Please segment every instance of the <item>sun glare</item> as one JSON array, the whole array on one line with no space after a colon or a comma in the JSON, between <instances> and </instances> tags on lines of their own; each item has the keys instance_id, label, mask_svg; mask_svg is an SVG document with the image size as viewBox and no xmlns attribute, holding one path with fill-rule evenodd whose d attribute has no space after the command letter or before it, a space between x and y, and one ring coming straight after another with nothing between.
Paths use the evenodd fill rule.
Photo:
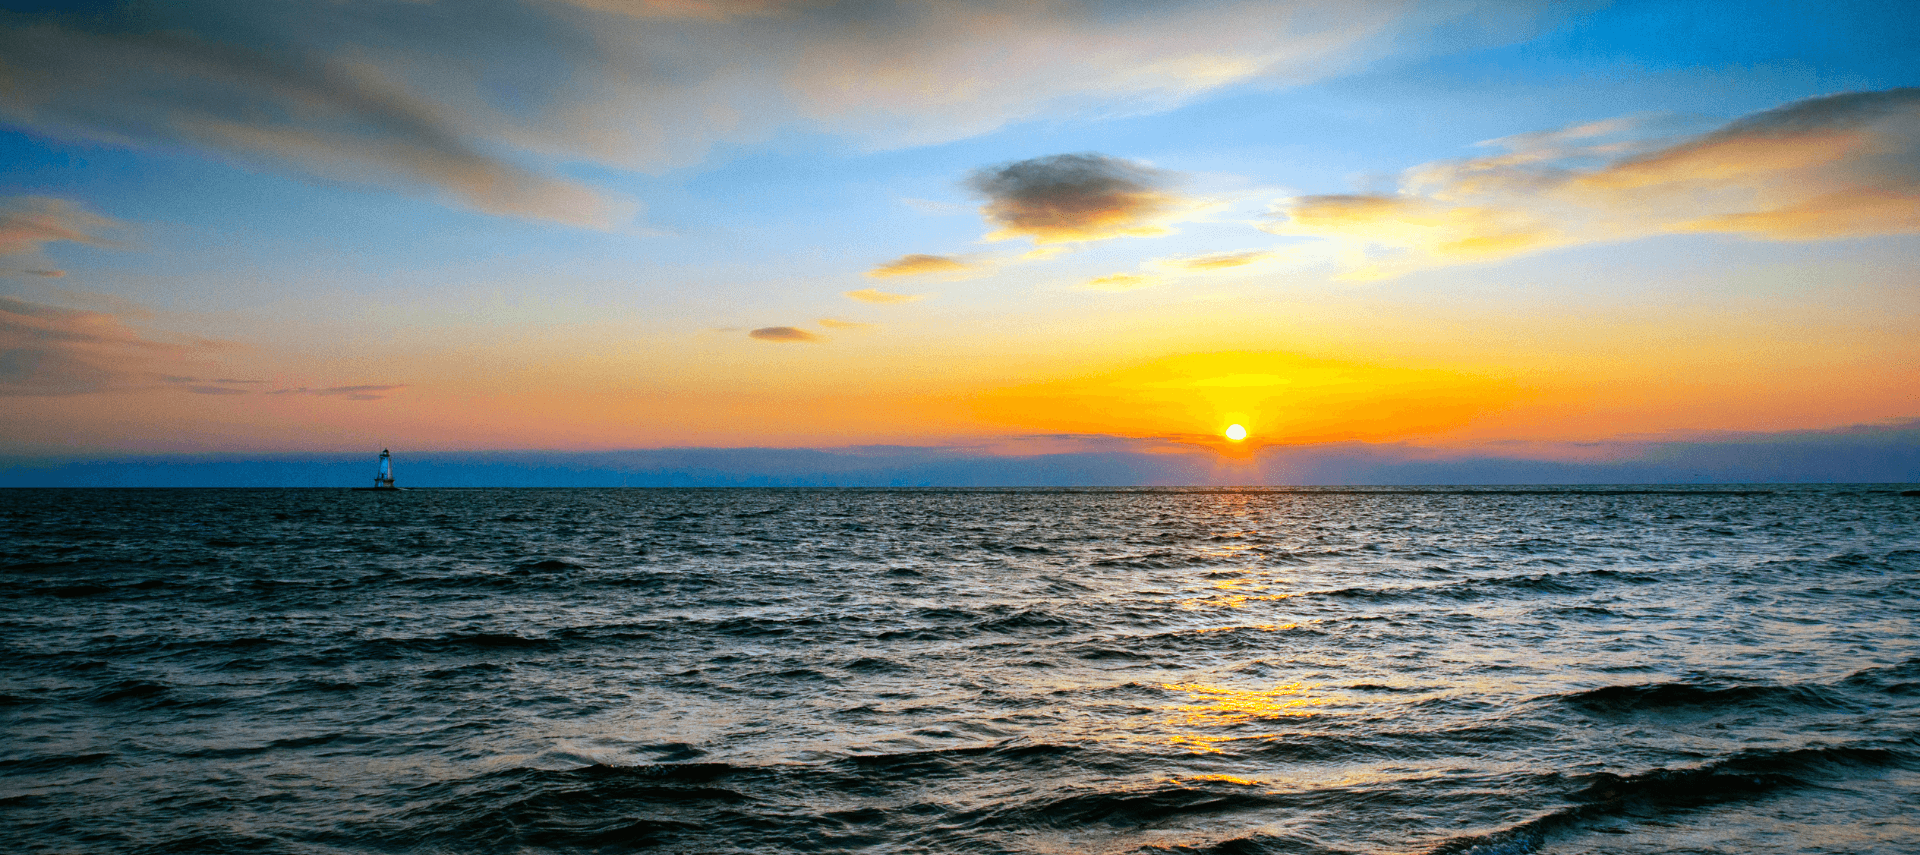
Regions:
<instances>
[{"instance_id":1,"label":"sun glare","mask_svg":"<svg viewBox=\"0 0 1920 855\"><path fill-rule=\"evenodd\" d=\"M1229 440L1237 442L1245 439L1247 435L1247 431L1242 425L1236 424L1231 424L1225 431L1225 435Z\"/></svg>"}]
</instances>

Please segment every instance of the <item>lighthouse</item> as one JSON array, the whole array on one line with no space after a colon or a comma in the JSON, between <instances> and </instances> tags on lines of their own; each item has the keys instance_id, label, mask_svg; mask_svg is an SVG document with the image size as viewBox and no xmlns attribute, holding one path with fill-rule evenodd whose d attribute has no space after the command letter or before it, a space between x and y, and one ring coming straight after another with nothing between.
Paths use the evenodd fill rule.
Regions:
<instances>
[{"instance_id":1,"label":"lighthouse","mask_svg":"<svg viewBox=\"0 0 1920 855\"><path fill-rule=\"evenodd\" d=\"M380 489L389 490L398 489L394 484L390 451L384 448L379 457L378 468L373 489Z\"/></svg>"}]
</instances>

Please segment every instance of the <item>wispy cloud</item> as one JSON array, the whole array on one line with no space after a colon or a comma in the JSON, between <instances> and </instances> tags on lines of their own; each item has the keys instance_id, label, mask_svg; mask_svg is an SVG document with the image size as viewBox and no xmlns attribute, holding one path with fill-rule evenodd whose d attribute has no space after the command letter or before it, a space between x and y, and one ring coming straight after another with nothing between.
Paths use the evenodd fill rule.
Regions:
<instances>
[{"instance_id":1,"label":"wispy cloud","mask_svg":"<svg viewBox=\"0 0 1920 855\"><path fill-rule=\"evenodd\" d=\"M1343 72L1387 53L1419 53L1443 23L1494 40L1524 31L1531 22L1496 6L1338 0L1174 0L1151 4L1103 0L1027 3L900 0L819 3L814 0L565 0L464 4L456 15L439 3L261 3L254 0L201 0L191 3L85 4L75 11L0 12L0 73L8 82L0 118L40 133L126 145L196 148L276 169L431 194L479 211L599 227L617 224L634 211L632 200L561 176L561 164L585 162L634 170L700 162L721 141L761 139L781 128L800 127L886 148L955 140L1042 115L1108 115L1162 111L1219 88L1256 80L1295 84Z\"/></svg>"},{"instance_id":2,"label":"wispy cloud","mask_svg":"<svg viewBox=\"0 0 1920 855\"><path fill-rule=\"evenodd\" d=\"M859 302L875 304L900 304L918 301L924 298L928 295L910 295L893 293L869 288L845 292L843 296Z\"/></svg>"},{"instance_id":3,"label":"wispy cloud","mask_svg":"<svg viewBox=\"0 0 1920 855\"><path fill-rule=\"evenodd\" d=\"M1089 280L1078 287L1082 290L1117 292L1124 292L1144 289L1158 285L1162 281L1157 277L1144 274L1118 273Z\"/></svg>"},{"instance_id":4,"label":"wispy cloud","mask_svg":"<svg viewBox=\"0 0 1920 855\"><path fill-rule=\"evenodd\" d=\"M758 340L774 342L803 342L807 343L823 341L823 337L815 333L799 328L788 326L778 326L754 329L747 334L751 337Z\"/></svg>"},{"instance_id":5,"label":"wispy cloud","mask_svg":"<svg viewBox=\"0 0 1920 855\"><path fill-rule=\"evenodd\" d=\"M975 171L965 182L969 188L988 200L980 212L996 229L988 239L1030 238L1036 243L1067 243L1166 233L1166 223L1192 204L1171 191L1176 176L1144 164L1093 153L1055 155L999 165Z\"/></svg>"},{"instance_id":6,"label":"wispy cloud","mask_svg":"<svg viewBox=\"0 0 1920 855\"><path fill-rule=\"evenodd\" d=\"M285 11L216 2L194 19L167 20L168 11L155 8L139 20L93 15L0 16L0 50L10 91L0 102L0 116L44 133L131 145L188 145L327 178L400 187L428 187L463 205L483 212L599 227L618 225L637 210L632 202L569 180L536 173L486 151L473 137L471 121L389 80L371 62L348 60L349 50L330 57L303 43L314 35L289 29L315 23ZM273 46L244 44L227 30L260 27L259 36L291 42ZM343 32L368 32L367 21L337 21Z\"/></svg>"},{"instance_id":7,"label":"wispy cloud","mask_svg":"<svg viewBox=\"0 0 1920 855\"><path fill-rule=\"evenodd\" d=\"M46 244L63 241L95 245L114 245L107 236L121 228L121 224L112 219L92 213L67 200L45 197L23 196L0 200L0 256L25 254L36 251ZM48 269L25 269L9 272L56 278L65 275L64 271Z\"/></svg>"},{"instance_id":8,"label":"wispy cloud","mask_svg":"<svg viewBox=\"0 0 1920 855\"><path fill-rule=\"evenodd\" d=\"M267 393L273 395L307 395L331 397L342 397L348 400L362 401L381 400L391 393L407 387L403 384L393 385L365 385L313 388L305 387L277 389Z\"/></svg>"},{"instance_id":9,"label":"wispy cloud","mask_svg":"<svg viewBox=\"0 0 1920 855\"><path fill-rule=\"evenodd\" d=\"M1322 236L1345 241L1351 246L1350 277L1373 278L1438 265L1502 258L1559 246L1689 232L1731 233L1758 240L1793 241L1920 233L1920 88L1828 96L1800 101L1740 119L1712 132L1658 145L1609 138L1632 126L1627 119L1493 141L1509 150L1497 156L1428 164L1405 173L1398 193L1302 196L1280 205L1269 230L1282 234Z\"/></svg>"},{"instance_id":10,"label":"wispy cloud","mask_svg":"<svg viewBox=\"0 0 1920 855\"><path fill-rule=\"evenodd\" d=\"M967 261L951 256L924 254L909 254L882 264L868 271L865 275L875 278L884 278L962 273L975 269L975 265Z\"/></svg>"},{"instance_id":11,"label":"wispy cloud","mask_svg":"<svg viewBox=\"0 0 1920 855\"><path fill-rule=\"evenodd\" d=\"M871 323L830 318L822 318L817 321L820 326L830 329L859 330L875 329L879 325Z\"/></svg>"},{"instance_id":12,"label":"wispy cloud","mask_svg":"<svg viewBox=\"0 0 1920 855\"><path fill-rule=\"evenodd\" d=\"M206 379L189 376L161 375L162 382L176 385L188 392L195 394L217 396L229 396L253 394L256 390L248 387L253 386L266 385L268 381L260 380L223 378Z\"/></svg>"},{"instance_id":13,"label":"wispy cloud","mask_svg":"<svg viewBox=\"0 0 1920 855\"><path fill-rule=\"evenodd\" d=\"M1153 262L1155 265L1182 272L1210 272L1244 267L1275 257L1275 252L1254 250L1252 251L1228 252L1178 258L1159 259Z\"/></svg>"},{"instance_id":14,"label":"wispy cloud","mask_svg":"<svg viewBox=\"0 0 1920 855\"><path fill-rule=\"evenodd\" d=\"M70 395L147 387L164 380L166 370L189 360L197 347L148 339L111 314L63 308L0 296L0 396Z\"/></svg>"}]
</instances>

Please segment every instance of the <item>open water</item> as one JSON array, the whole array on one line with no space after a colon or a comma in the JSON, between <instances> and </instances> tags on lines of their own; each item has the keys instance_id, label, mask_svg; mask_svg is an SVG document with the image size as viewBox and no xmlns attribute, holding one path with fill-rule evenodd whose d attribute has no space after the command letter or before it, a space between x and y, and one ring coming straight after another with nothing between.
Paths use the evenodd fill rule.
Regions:
<instances>
[{"instance_id":1,"label":"open water","mask_svg":"<svg viewBox=\"0 0 1920 855\"><path fill-rule=\"evenodd\" d=\"M1919 853L1920 833L1920 500L1867 486L1641 490L437 490L382 494L313 490L12 490L0 495L0 849L21 853L1566 853Z\"/></svg>"}]
</instances>

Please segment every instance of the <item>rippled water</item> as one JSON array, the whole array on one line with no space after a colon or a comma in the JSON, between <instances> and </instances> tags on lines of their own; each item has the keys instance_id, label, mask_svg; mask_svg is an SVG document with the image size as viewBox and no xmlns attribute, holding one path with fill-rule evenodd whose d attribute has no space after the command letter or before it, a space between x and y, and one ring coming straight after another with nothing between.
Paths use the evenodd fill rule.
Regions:
<instances>
[{"instance_id":1,"label":"rippled water","mask_svg":"<svg viewBox=\"0 0 1920 855\"><path fill-rule=\"evenodd\" d=\"M1920 845L1920 501L1877 487L1705 491L1286 491L425 490L386 495L340 491L0 491L0 840L17 852L254 852L1601 853L1913 853Z\"/></svg>"}]
</instances>

